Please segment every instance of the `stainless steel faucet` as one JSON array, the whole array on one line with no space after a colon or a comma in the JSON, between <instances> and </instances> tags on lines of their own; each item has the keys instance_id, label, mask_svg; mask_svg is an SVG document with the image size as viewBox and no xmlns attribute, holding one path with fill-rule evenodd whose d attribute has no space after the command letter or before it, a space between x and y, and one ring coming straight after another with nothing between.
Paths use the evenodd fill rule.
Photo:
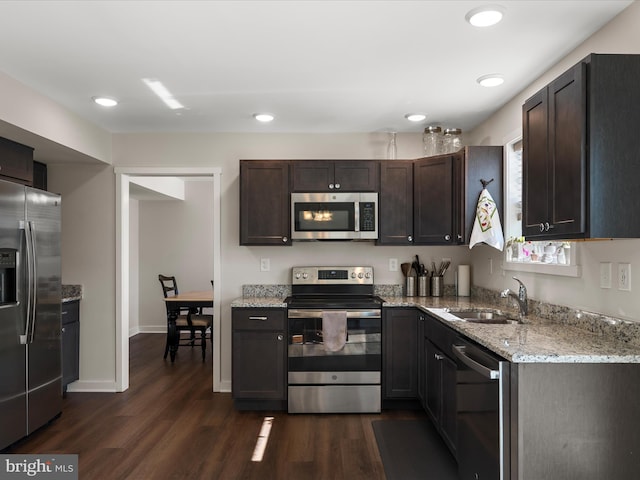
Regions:
<instances>
[{"instance_id":1,"label":"stainless steel faucet","mask_svg":"<svg viewBox=\"0 0 640 480\"><path fill-rule=\"evenodd\" d=\"M518 302L519 308L519 316L521 321L528 313L528 305L527 290L525 286L522 281L515 277L511 277L519 283L519 287L518 294L516 294L509 289L505 289L505 290L501 292L501 297L506 298L509 296L513 297Z\"/></svg>"}]
</instances>

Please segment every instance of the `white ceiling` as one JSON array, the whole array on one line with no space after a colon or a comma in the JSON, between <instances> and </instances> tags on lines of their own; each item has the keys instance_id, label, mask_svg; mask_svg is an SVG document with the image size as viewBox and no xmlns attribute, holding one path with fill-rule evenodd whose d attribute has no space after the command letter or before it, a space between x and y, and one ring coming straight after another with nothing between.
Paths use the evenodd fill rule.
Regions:
<instances>
[{"instance_id":1,"label":"white ceiling","mask_svg":"<svg viewBox=\"0 0 640 480\"><path fill-rule=\"evenodd\" d=\"M472 129L629 5L631 0L551 1L238 1L0 1L0 70L110 132L189 131L212 132L333 132L420 131L429 123ZM469 10L487 3L498 3L506 8L505 20L497 26L479 29L468 24L464 17ZM188 108L172 112L140 80L146 77L157 78ZM505 76L504 86L488 89L476 84L478 76L497 72ZM121 105L109 111L92 103L92 95L116 96ZM274 113L277 120L267 125L256 123L251 114L263 111ZM427 121L417 125L405 121L404 114L417 111L427 113Z\"/></svg>"}]
</instances>

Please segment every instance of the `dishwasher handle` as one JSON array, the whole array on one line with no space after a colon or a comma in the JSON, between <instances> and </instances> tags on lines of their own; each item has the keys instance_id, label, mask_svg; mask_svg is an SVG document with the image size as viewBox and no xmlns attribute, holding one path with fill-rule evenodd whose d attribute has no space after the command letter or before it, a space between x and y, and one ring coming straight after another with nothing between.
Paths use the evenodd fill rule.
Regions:
<instances>
[{"instance_id":1,"label":"dishwasher handle","mask_svg":"<svg viewBox=\"0 0 640 480\"><path fill-rule=\"evenodd\" d=\"M495 380L500 378L500 370L494 370L484 365L469 357L466 353L467 346L463 345L452 345L452 351L455 357L456 357L467 366L476 372L489 379Z\"/></svg>"}]
</instances>

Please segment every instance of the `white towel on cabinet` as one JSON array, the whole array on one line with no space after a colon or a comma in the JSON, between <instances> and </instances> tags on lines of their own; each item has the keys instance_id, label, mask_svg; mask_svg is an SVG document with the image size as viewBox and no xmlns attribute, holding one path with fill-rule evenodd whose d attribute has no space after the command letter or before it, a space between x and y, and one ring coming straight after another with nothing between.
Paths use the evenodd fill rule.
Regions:
<instances>
[{"instance_id":1,"label":"white towel on cabinet","mask_svg":"<svg viewBox=\"0 0 640 480\"><path fill-rule=\"evenodd\" d=\"M481 193L477 205L469 246L470 249L478 243L483 243L502 251L504 246L504 237L497 207L491 195L485 187Z\"/></svg>"}]
</instances>

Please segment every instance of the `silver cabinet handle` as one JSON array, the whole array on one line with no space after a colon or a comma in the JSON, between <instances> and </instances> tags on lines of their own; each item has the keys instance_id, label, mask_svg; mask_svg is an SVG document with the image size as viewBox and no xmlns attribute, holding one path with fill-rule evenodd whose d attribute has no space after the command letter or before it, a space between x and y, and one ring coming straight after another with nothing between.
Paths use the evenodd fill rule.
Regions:
<instances>
[{"instance_id":1,"label":"silver cabinet handle","mask_svg":"<svg viewBox=\"0 0 640 480\"><path fill-rule=\"evenodd\" d=\"M444 238L446 240L444 241L449 241L451 240L451 236L450 234L446 234Z\"/></svg>"},{"instance_id":2,"label":"silver cabinet handle","mask_svg":"<svg viewBox=\"0 0 640 480\"><path fill-rule=\"evenodd\" d=\"M249 320L262 321L267 321L268 319L268 317L266 316L251 316L250 315Z\"/></svg>"},{"instance_id":3,"label":"silver cabinet handle","mask_svg":"<svg viewBox=\"0 0 640 480\"><path fill-rule=\"evenodd\" d=\"M436 353L435 355L434 353L434 358L437 360L442 360L444 357L441 355Z\"/></svg>"},{"instance_id":4,"label":"silver cabinet handle","mask_svg":"<svg viewBox=\"0 0 640 480\"><path fill-rule=\"evenodd\" d=\"M413 242L413 238L412 235L409 235L407 238L409 242Z\"/></svg>"},{"instance_id":5,"label":"silver cabinet handle","mask_svg":"<svg viewBox=\"0 0 640 480\"><path fill-rule=\"evenodd\" d=\"M330 189L334 189L334 184L329 184L328 188Z\"/></svg>"},{"instance_id":6,"label":"silver cabinet handle","mask_svg":"<svg viewBox=\"0 0 640 480\"><path fill-rule=\"evenodd\" d=\"M336 189L340 189L341 187L342 186L338 183L336 183L335 186Z\"/></svg>"},{"instance_id":7,"label":"silver cabinet handle","mask_svg":"<svg viewBox=\"0 0 640 480\"><path fill-rule=\"evenodd\" d=\"M283 244L284 242L285 244L288 240L288 237L286 236L282 237Z\"/></svg>"},{"instance_id":8,"label":"silver cabinet handle","mask_svg":"<svg viewBox=\"0 0 640 480\"><path fill-rule=\"evenodd\" d=\"M544 223L541 223L539 224L540 232L542 232L544 231Z\"/></svg>"},{"instance_id":9,"label":"silver cabinet handle","mask_svg":"<svg viewBox=\"0 0 640 480\"><path fill-rule=\"evenodd\" d=\"M278 334L277 336L277 340L280 341L282 341L284 337L282 334Z\"/></svg>"}]
</instances>

